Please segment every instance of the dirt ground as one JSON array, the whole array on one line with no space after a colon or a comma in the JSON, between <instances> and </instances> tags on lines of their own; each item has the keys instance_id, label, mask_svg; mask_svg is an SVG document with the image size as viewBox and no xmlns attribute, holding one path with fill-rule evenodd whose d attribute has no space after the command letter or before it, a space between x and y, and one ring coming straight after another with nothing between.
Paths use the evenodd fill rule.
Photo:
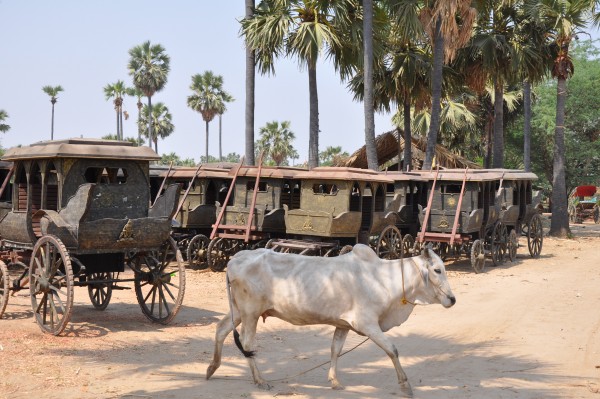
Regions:
<instances>
[{"instance_id":1,"label":"dirt ground","mask_svg":"<svg viewBox=\"0 0 600 399\"><path fill-rule=\"evenodd\" d=\"M298 398L374 398L397 397L399 389L391 361L374 343L368 341L340 358L338 375L346 391L333 391L326 380L333 328L328 326L298 327L270 318L258 328L258 366L274 388L264 392L253 385L246 362L229 337L226 341L222 366L211 380L205 380L205 372L212 355L215 324L228 309L223 273L188 270L184 305L173 323L167 326L152 324L143 316L132 290L116 291L106 311L93 310L85 288L76 288L73 317L63 336L55 337L43 334L33 320L28 297L21 293L10 298L5 316L0 322L0 398L95 398L270 398L278 396L292 396ZM573 225L574 240L545 239L541 259L530 259L525 239L521 238L517 261L493 268L489 260L485 273L475 274L466 260L447 263L449 279L458 303L448 310L438 305L417 307L407 322L387 333L398 348L401 361L417 398L600 398L600 229L595 224ZM350 333L344 349L351 349L363 341L363 337Z\"/></svg>"}]
</instances>

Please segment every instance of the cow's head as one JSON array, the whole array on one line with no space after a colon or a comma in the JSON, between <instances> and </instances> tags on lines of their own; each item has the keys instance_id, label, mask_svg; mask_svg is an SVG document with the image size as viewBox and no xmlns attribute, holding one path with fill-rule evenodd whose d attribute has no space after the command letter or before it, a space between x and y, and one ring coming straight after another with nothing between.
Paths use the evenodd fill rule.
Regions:
<instances>
[{"instance_id":1,"label":"cow's head","mask_svg":"<svg viewBox=\"0 0 600 399\"><path fill-rule=\"evenodd\" d=\"M456 299L451 289L448 281L444 264L441 258L430 248L426 247L420 256L413 258L420 272L423 283L417 291L415 303L422 304L427 304L438 303L447 308L451 307L456 303Z\"/></svg>"}]
</instances>

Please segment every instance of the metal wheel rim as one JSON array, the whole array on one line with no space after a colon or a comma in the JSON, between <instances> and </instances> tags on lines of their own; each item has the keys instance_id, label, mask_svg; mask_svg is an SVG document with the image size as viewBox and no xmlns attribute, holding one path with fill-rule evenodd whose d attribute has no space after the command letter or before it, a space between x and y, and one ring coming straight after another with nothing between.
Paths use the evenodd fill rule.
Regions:
<instances>
[{"instance_id":1,"label":"metal wheel rim","mask_svg":"<svg viewBox=\"0 0 600 399\"><path fill-rule=\"evenodd\" d=\"M200 268L202 269L208 267L207 260L207 250L210 240L206 236L202 234L198 234L191 239L187 247L187 257L189 266L193 268Z\"/></svg>"},{"instance_id":2,"label":"metal wheel rim","mask_svg":"<svg viewBox=\"0 0 600 399\"><path fill-rule=\"evenodd\" d=\"M90 300L95 309L100 310L105 310L111 300L113 288L113 283L93 283L94 280L112 280L112 273L104 272L99 273L92 273L88 278L88 283L87 287Z\"/></svg>"},{"instance_id":3,"label":"metal wheel rim","mask_svg":"<svg viewBox=\"0 0 600 399\"><path fill-rule=\"evenodd\" d=\"M36 243L33 249L29 268L31 304L35 320L43 332L59 335L66 327L71 317L73 304L73 294L74 283L70 257L63 243L57 238L53 236L42 236Z\"/></svg>"},{"instance_id":4,"label":"metal wheel rim","mask_svg":"<svg viewBox=\"0 0 600 399\"><path fill-rule=\"evenodd\" d=\"M531 220L528 227L528 247L530 254L534 259L540 256L543 244L543 230L541 222L541 218L537 215L534 215Z\"/></svg>"},{"instance_id":5,"label":"metal wheel rim","mask_svg":"<svg viewBox=\"0 0 600 399\"><path fill-rule=\"evenodd\" d=\"M377 244L377 251L378 256L382 259L398 259L400 256L400 251L402 251L402 239L401 234L397 227L393 226L387 226L382 232L379 237Z\"/></svg>"},{"instance_id":6,"label":"metal wheel rim","mask_svg":"<svg viewBox=\"0 0 600 399\"><path fill-rule=\"evenodd\" d=\"M208 265L211 270L215 272L222 272L226 267L228 262L232 255L236 252L236 248L238 245L232 240L221 238L216 238L211 241L208 250Z\"/></svg>"},{"instance_id":7,"label":"metal wheel rim","mask_svg":"<svg viewBox=\"0 0 600 399\"><path fill-rule=\"evenodd\" d=\"M485 267L485 257L483 253L483 243L479 240L475 240L471 247L471 264L473 268L476 273L480 273L484 271Z\"/></svg>"},{"instance_id":8,"label":"metal wheel rim","mask_svg":"<svg viewBox=\"0 0 600 399\"><path fill-rule=\"evenodd\" d=\"M137 300L145 316L151 321L167 325L177 314L181 306L185 291L185 269L179 248L173 239L169 238L161 247L159 251L154 251L150 253L139 254L133 261L137 264L132 268L135 272L135 278L134 282Z\"/></svg>"},{"instance_id":9,"label":"metal wheel rim","mask_svg":"<svg viewBox=\"0 0 600 399\"><path fill-rule=\"evenodd\" d=\"M10 283L7 266L3 261L0 261L0 317L1 319L6 307L8 302L9 296L9 285Z\"/></svg>"}]
</instances>

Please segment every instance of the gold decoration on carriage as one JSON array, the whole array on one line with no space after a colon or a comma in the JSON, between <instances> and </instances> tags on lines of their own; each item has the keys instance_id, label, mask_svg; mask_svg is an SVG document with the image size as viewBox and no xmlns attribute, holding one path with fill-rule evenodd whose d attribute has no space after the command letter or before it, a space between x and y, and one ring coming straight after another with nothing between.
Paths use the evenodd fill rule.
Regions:
<instances>
[{"instance_id":1,"label":"gold decoration on carriage","mask_svg":"<svg viewBox=\"0 0 600 399\"><path fill-rule=\"evenodd\" d=\"M314 231L314 229L312 224L312 220L310 216L308 215L306 215L306 217L302 227L302 230L309 231Z\"/></svg>"},{"instance_id":2,"label":"gold decoration on carriage","mask_svg":"<svg viewBox=\"0 0 600 399\"><path fill-rule=\"evenodd\" d=\"M456 205L456 200L453 195L449 197L448 197L446 201L446 204L450 207L455 207Z\"/></svg>"},{"instance_id":3,"label":"gold decoration on carriage","mask_svg":"<svg viewBox=\"0 0 600 399\"><path fill-rule=\"evenodd\" d=\"M449 227L449 223L447 218L445 214L441 216L438 227L440 228L444 228L444 229Z\"/></svg>"},{"instance_id":4,"label":"gold decoration on carriage","mask_svg":"<svg viewBox=\"0 0 600 399\"><path fill-rule=\"evenodd\" d=\"M121 232L117 241L118 242L128 241L132 241L134 239L133 230L133 224L130 218L124 226Z\"/></svg>"},{"instance_id":5,"label":"gold decoration on carriage","mask_svg":"<svg viewBox=\"0 0 600 399\"><path fill-rule=\"evenodd\" d=\"M246 225L246 221L243 213L239 212L240 213L237 213L235 220L235 224L238 225L242 225L242 226Z\"/></svg>"}]
</instances>

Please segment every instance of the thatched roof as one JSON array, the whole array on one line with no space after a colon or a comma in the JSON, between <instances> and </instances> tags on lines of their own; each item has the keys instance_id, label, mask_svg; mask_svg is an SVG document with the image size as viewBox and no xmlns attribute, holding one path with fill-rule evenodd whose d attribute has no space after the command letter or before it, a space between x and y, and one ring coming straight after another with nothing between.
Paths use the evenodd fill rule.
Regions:
<instances>
[{"instance_id":1,"label":"thatched roof","mask_svg":"<svg viewBox=\"0 0 600 399\"><path fill-rule=\"evenodd\" d=\"M380 167L387 166L394 160L398 163L398 136L403 134L401 130L397 129L396 130L384 133L376 137L375 141L378 155L378 160ZM435 154L436 164L442 167L449 168L459 168L463 169L467 167L471 169L481 168L481 166L464 158L452 153L441 145L436 145ZM426 139L412 137L412 168L416 170L421 168L424 160L426 148ZM335 166L340 166L360 168L368 168L366 153L366 146L363 146L351 155L351 156ZM404 140L401 136L400 141L400 147L403 151L404 145Z\"/></svg>"}]
</instances>

